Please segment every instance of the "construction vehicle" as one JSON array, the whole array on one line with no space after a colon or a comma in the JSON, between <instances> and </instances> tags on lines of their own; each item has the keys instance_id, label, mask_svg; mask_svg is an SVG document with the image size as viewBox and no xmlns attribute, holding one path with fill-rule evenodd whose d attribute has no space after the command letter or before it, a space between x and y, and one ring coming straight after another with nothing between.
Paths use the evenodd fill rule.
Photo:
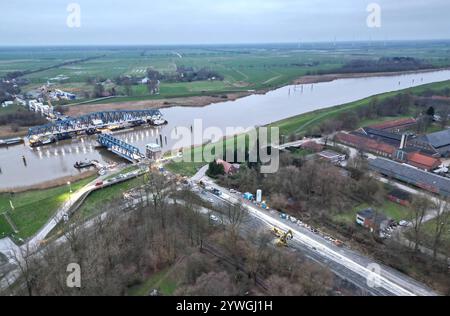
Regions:
<instances>
[{"instance_id":1,"label":"construction vehicle","mask_svg":"<svg viewBox=\"0 0 450 316\"><path fill-rule=\"evenodd\" d=\"M293 233L290 229L288 232L283 232L283 231L279 229L274 227L272 230L272 232L277 238L275 242L276 245L280 247L287 247L288 245L288 241L293 239Z\"/></svg>"}]
</instances>

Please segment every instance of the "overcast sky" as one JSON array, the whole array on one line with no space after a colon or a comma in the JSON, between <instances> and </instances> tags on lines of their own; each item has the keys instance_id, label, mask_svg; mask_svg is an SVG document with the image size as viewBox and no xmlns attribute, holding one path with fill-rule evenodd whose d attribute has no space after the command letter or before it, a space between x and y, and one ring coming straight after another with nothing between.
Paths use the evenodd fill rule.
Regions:
<instances>
[{"instance_id":1,"label":"overcast sky","mask_svg":"<svg viewBox=\"0 0 450 316\"><path fill-rule=\"evenodd\" d=\"M13 45L140 44L198 44L221 43L254 43L349 40L446 39L450 39L450 0L293 0L38 0L0 0L0 45ZM366 21L369 14L366 10L368 3L377 2L381 8L381 28L369 28ZM78 3L81 9L81 26L77 28L67 27L67 5L72 2Z\"/></svg>"}]
</instances>

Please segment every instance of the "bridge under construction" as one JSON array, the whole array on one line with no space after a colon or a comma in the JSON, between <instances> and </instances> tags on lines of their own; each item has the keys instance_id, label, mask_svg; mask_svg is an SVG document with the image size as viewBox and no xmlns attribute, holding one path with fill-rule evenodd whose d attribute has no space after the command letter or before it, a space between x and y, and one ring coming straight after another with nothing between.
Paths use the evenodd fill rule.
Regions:
<instances>
[{"instance_id":1,"label":"bridge under construction","mask_svg":"<svg viewBox=\"0 0 450 316\"><path fill-rule=\"evenodd\" d=\"M107 148L108 150L129 161L133 163L139 162L141 160L145 158L145 155L141 153L138 148L108 134L100 134L97 136L97 140L100 145Z\"/></svg>"},{"instance_id":2,"label":"bridge under construction","mask_svg":"<svg viewBox=\"0 0 450 316\"><path fill-rule=\"evenodd\" d=\"M96 112L77 117L70 117L52 122L44 125L29 128L28 134L28 138L35 137L53 136L56 137L63 135L75 135L83 133L89 134L93 134L100 128L105 128L111 125L118 124L129 124L130 126L148 123L155 125L162 125L164 121L161 112L157 109L151 109L147 110L123 110Z\"/></svg>"}]
</instances>

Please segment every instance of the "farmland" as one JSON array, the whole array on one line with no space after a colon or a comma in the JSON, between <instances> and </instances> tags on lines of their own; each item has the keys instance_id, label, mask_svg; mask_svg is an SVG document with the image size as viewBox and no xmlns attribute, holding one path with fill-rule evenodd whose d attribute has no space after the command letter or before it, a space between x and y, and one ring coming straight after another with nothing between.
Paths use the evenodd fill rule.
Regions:
<instances>
[{"instance_id":1,"label":"farmland","mask_svg":"<svg viewBox=\"0 0 450 316\"><path fill-rule=\"evenodd\" d=\"M354 44L344 43L334 46L330 44L310 44L299 47L295 44L235 46L149 47L116 47L28 48L24 49L12 48L0 48L0 77L16 71L32 71L22 77L30 82L23 87L23 91L34 89L48 82L54 83L56 87L76 93L81 100L93 91L92 78L104 82L108 81L107 86L113 88L115 78L122 76L145 77L148 68L164 74L174 74L178 67L191 67L196 70L206 68L223 76L224 80L185 82L162 82L159 95L151 97L145 85L134 85L127 95L135 100L153 98L163 98L221 94L254 90L266 90L285 85L302 76L338 72L343 65L355 59L374 60L382 57L407 56L423 60L432 67L446 67L450 65L447 43L434 42L411 45L404 43L391 43L387 46L369 46L363 43ZM119 95L125 95L124 86L115 86ZM63 65L72 61L76 62Z\"/></svg>"}]
</instances>

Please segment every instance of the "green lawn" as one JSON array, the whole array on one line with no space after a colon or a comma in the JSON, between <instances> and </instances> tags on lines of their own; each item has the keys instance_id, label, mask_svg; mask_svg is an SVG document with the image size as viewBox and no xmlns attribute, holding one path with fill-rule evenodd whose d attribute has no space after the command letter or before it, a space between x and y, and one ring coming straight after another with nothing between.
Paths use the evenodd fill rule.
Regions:
<instances>
[{"instance_id":1,"label":"green lawn","mask_svg":"<svg viewBox=\"0 0 450 316\"><path fill-rule=\"evenodd\" d=\"M347 212L339 214L336 214L332 217L335 221L344 223L351 224L355 223L356 219L356 214L360 211L369 208L373 208L380 212L382 212L389 218L393 219L397 221L406 220L410 219L412 216L411 211L407 208L396 203L390 201L386 201L382 206L376 206L365 204L361 204L356 206L352 209Z\"/></svg>"},{"instance_id":2,"label":"green lawn","mask_svg":"<svg viewBox=\"0 0 450 316\"><path fill-rule=\"evenodd\" d=\"M148 296L150 292L154 289L158 289L161 295L169 296L173 294L176 289L177 285L175 281L170 276L170 269L166 269L154 274L150 277L143 283L139 285L134 286L128 290L128 296Z\"/></svg>"},{"instance_id":3,"label":"green lawn","mask_svg":"<svg viewBox=\"0 0 450 316\"><path fill-rule=\"evenodd\" d=\"M5 237L8 236L14 232L12 228L7 221L4 216L5 215L0 215L0 239Z\"/></svg>"},{"instance_id":4,"label":"green lawn","mask_svg":"<svg viewBox=\"0 0 450 316\"><path fill-rule=\"evenodd\" d=\"M25 239L30 237L36 233L51 217L62 204L69 199L70 194L67 185L45 190L35 190L11 195L9 194L0 194L0 208L1 212L8 211L9 216L17 227L20 232L14 237ZM81 188L93 180L95 176L72 184L72 190L75 191ZM5 234L11 234L10 228L6 221L6 226L0 219L0 235ZM9 200L12 200L15 209L11 210Z\"/></svg>"}]
</instances>

